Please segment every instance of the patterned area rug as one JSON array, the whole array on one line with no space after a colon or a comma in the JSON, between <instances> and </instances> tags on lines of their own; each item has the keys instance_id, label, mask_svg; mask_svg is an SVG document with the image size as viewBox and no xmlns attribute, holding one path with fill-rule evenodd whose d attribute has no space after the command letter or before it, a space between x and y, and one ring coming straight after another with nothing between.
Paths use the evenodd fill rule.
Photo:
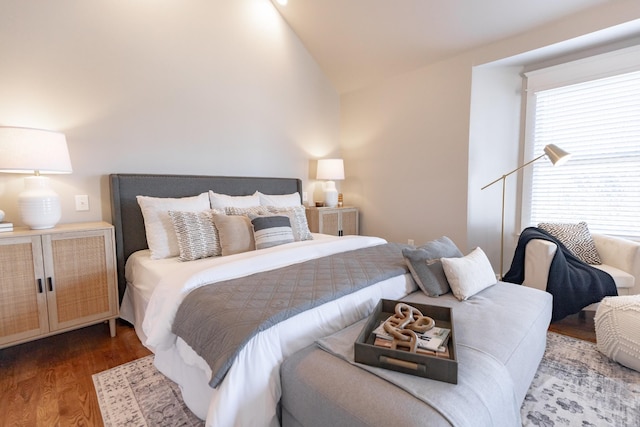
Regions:
<instances>
[{"instance_id":1,"label":"patterned area rug","mask_svg":"<svg viewBox=\"0 0 640 427\"><path fill-rule=\"evenodd\" d=\"M550 427L561 426L565 427L640 426L640 373L613 362L597 351L595 344L548 332L547 350L521 409L523 426ZM94 375L93 378L105 426L202 426L203 422L195 417L183 403L178 387L155 369L153 365L153 355L143 358Z\"/></svg>"},{"instance_id":2,"label":"patterned area rug","mask_svg":"<svg viewBox=\"0 0 640 427\"><path fill-rule=\"evenodd\" d=\"M605 426L640 426L640 372L629 369L611 360L596 350L596 344L549 332L547 336L547 349L521 409L523 426L539 426L543 427L562 426L598 427Z\"/></svg>"},{"instance_id":3,"label":"patterned area rug","mask_svg":"<svg viewBox=\"0 0 640 427\"><path fill-rule=\"evenodd\" d=\"M153 364L153 355L142 358L93 375L93 380L96 391L101 412L105 427L118 426L144 427L161 426L171 427L178 426L203 426L204 422L200 420L187 408L182 399L179 387L156 369Z\"/></svg>"}]
</instances>

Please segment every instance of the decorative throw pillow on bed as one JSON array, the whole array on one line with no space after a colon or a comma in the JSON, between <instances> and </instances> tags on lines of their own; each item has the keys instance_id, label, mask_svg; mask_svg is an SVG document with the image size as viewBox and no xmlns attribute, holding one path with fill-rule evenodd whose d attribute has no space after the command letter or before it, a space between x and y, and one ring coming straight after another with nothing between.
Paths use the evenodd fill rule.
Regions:
<instances>
[{"instance_id":1,"label":"decorative throw pillow on bed","mask_svg":"<svg viewBox=\"0 0 640 427\"><path fill-rule=\"evenodd\" d=\"M233 196L222 194L216 193L210 190L209 193L210 204L211 208L218 209L223 209L227 207L232 207L245 208L260 205L260 197L256 194L245 196Z\"/></svg>"},{"instance_id":2,"label":"decorative throw pillow on bed","mask_svg":"<svg viewBox=\"0 0 640 427\"><path fill-rule=\"evenodd\" d=\"M210 209L209 198L207 193L203 193L197 196L180 198L163 198L144 196L137 196L136 198L141 210L143 216L147 241L151 254L151 259L160 259L178 256L180 252L175 231L168 213L170 211L184 211L193 212L202 211Z\"/></svg>"},{"instance_id":3,"label":"decorative throw pillow on bed","mask_svg":"<svg viewBox=\"0 0 640 427\"><path fill-rule=\"evenodd\" d=\"M208 257L219 256L222 254L220 245L218 232L214 224L213 219L213 214L224 214L223 210L208 210L199 212L191 212L169 211L169 215L175 230L179 248L179 261L190 261Z\"/></svg>"},{"instance_id":4,"label":"decorative throw pillow on bed","mask_svg":"<svg viewBox=\"0 0 640 427\"><path fill-rule=\"evenodd\" d=\"M291 194L279 195L268 195L257 191L255 194L257 194L260 200L260 204L264 206L287 207L302 206L300 194L297 192Z\"/></svg>"},{"instance_id":5,"label":"decorative throw pillow on bed","mask_svg":"<svg viewBox=\"0 0 640 427\"><path fill-rule=\"evenodd\" d=\"M538 228L544 230L563 244L567 249L584 262L588 264L600 265L602 262L586 222L580 222L576 224L560 223L542 223L538 224Z\"/></svg>"},{"instance_id":6,"label":"decorative throw pillow on bed","mask_svg":"<svg viewBox=\"0 0 640 427\"><path fill-rule=\"evenodd\" d=\"M250 215L251 223L253 227L255 246L257 250L294 242L294 238L289 218L286 216L277 215L269 216L260 216Z\"/></svg>"},{"instance_id":7,"label":"decorative throw pillow on bed","mask_svg":"<svg viewBox=\"0 0 640 427\"><path fill-rule=\"evenodd\" d=\"M313 237L309 229L304 206L300 205L298 206L284 207L268 206L267 209L274 214L280 214L288 216L292 228L295 241L313 240Z\"/></svg>"},{"instance_id":8,"label":"decorative throw pillow on bed","mask_svg":"<svg viewBox=\"0 0 640 427\"><path fill-rule=\"evenodd\" d=\"M225 256L255 250L255 244L252 225L248 217L243 215L227 215L213 214L213 220L218 232L222 255Z\"/></svg>"},{"instance_id":9,"label":"decorative throw pillow on bed","mask_svg":"<svg viewBox=\"0 0 640 427\"><path fill-rule=\"evenodd\" d=\"M225 208L226 215L243 215L247 216L256 215L262 215L280 214L288 216L291 224L295 241L312 240L313 238L308 226L304 206L300 205L301 206L289 207L260 206L244 208L230 207Z\"/></svg>"},{"instance_id":10,"label":"decorative throw pillow on bed","mask_svg":"<svg viewBox=\"0 0 640 427\"><path fill-rule=\"evenodd\" d=\"M402 251L405 261L414 279L423 292L430 296L435 297L449 292L450 287L444 272L440 259L444 257L462 257L463 255L454 243L448 237L445 236L429 242L424 245L414 249L406 248Z\"/></svg>"},{"instance_id":11,"label":"decorative throw pillow on bed","mask_svg":"<svg viewBox=\"0 0 640 427\"><path fill-rule=\"evenodd\" d=\"M465 300L483 290L497 283L496 277L492 267L488 259L482 249L478 247L465 257L455 258L442 258L442 263L445 274L455 297L460 300Z\"/></svg>"},{"instance_id":12,"label":"decorative throw pillow on bed","mask_svg":"<svg viewBox=\"0 0 640 427\"><path fill-rule=\"evenodd\" d=\"M227 215L243 215L247 216L252 215L269 215L270 213L268 207L264 206L256 206L243 208L239 207L235 207L229 206L224 209Z\"/></svg>"}]
</instances>

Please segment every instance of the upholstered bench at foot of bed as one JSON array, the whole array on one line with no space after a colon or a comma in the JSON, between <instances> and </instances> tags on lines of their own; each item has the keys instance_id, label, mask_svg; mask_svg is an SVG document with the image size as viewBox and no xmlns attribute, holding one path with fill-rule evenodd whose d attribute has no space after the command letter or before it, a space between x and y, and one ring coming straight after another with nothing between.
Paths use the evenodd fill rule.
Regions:
<instances>
[{"instance_id":1,"label":"upholstered bench at foot of bed","mask_svg":"<svg viewBox=\"0 0 640 427\"><path fill-rule=\"evenodd\" d=\"M287 359L281 367L281 374L283 390L282 403L282 427L340 426L359 427L379 425L384 426L416 426L416 420L429 420L428 426L451 426L438 412L418 399L394 385L312 345L304 349Z\"/></svg>"},{"instance_id":2,"label":"upholstered bench at foot of bed","mask_svg":"<svg viewBox=\"0 0 640 427\"><path fill-rule=\"evenodd\" d=\"M289 357L281 366L282 396L282 426L316 426L415 425L418 420L432 426L451 425L448 421L434 408L396 386L313 345ZM543 355L546 343L546 333L550 321L552 301L548 293L517 285L499 283L462 302L458 301L450 294L433 299L418 291L406 297L404 301L452 307L457 346L465 345L491 355L506 367L515 398L521 405Z\"/></svg>"}]
</instances>

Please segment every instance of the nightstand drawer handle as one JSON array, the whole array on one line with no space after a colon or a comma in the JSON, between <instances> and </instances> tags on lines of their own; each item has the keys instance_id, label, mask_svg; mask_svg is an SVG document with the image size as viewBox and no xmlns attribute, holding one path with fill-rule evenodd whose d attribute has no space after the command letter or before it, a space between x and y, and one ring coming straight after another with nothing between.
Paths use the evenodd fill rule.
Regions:
<instances>
[{"instance_id":1,"label":"nightstand drawer handle","mask_svg":"<svg viewBox=\"0 0 640 427\"><path fill-rule=\"evenodd\" d=\"M42 283L42 279L40 278L37 279L38 287L38 291L39 293L43 293Z\"/></svg>"},{"instance_id":2,"label":"nightstand drawer handle","mask_svg":"<svg viewBox=\"0 0 640 427\"><path fill-rule=\"evenodd\" d=\"M53 289L52 277L49 277L47 278L48 286L50 292L54 290Z\"/></svg>"}]
</instances>

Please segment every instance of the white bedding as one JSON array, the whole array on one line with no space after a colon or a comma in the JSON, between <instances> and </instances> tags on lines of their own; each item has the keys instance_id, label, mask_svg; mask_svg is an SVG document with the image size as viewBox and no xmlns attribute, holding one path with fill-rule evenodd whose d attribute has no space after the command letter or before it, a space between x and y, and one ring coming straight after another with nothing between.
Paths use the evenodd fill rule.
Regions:
<instances>
[{"instance_id":1,"label":"white bedding","mask_svg":"<svg viewBox=\"0 0 640 427\"><path fill-rule=\"evenodd\" d=\"M330 237L322 235L314 235L314 239L225 257L219 257L189 262L170 260L150 260L147 253L135 253L128 262L126 270L128 285L125 301L134 303L123 303L123 318L133 318L140 338L156 354L155 363L159 370L181 386L184 400L196 415L206 420L206 426L257 426L278 425L276 409L281 393L280 387L279 366L284 358L320 338L343 328L367 316L380 298L398 299L415 290L415 284L408 274L392 278L290 318L255 336L240 353L224 380L215 390L207 385L211 372L207 364L183 341L171 333L171 325L180 302L189 291L208 283L238 277L285 266L322 256L385 243L383 239L361 236Z\"/></svg>"}]
</instances>

